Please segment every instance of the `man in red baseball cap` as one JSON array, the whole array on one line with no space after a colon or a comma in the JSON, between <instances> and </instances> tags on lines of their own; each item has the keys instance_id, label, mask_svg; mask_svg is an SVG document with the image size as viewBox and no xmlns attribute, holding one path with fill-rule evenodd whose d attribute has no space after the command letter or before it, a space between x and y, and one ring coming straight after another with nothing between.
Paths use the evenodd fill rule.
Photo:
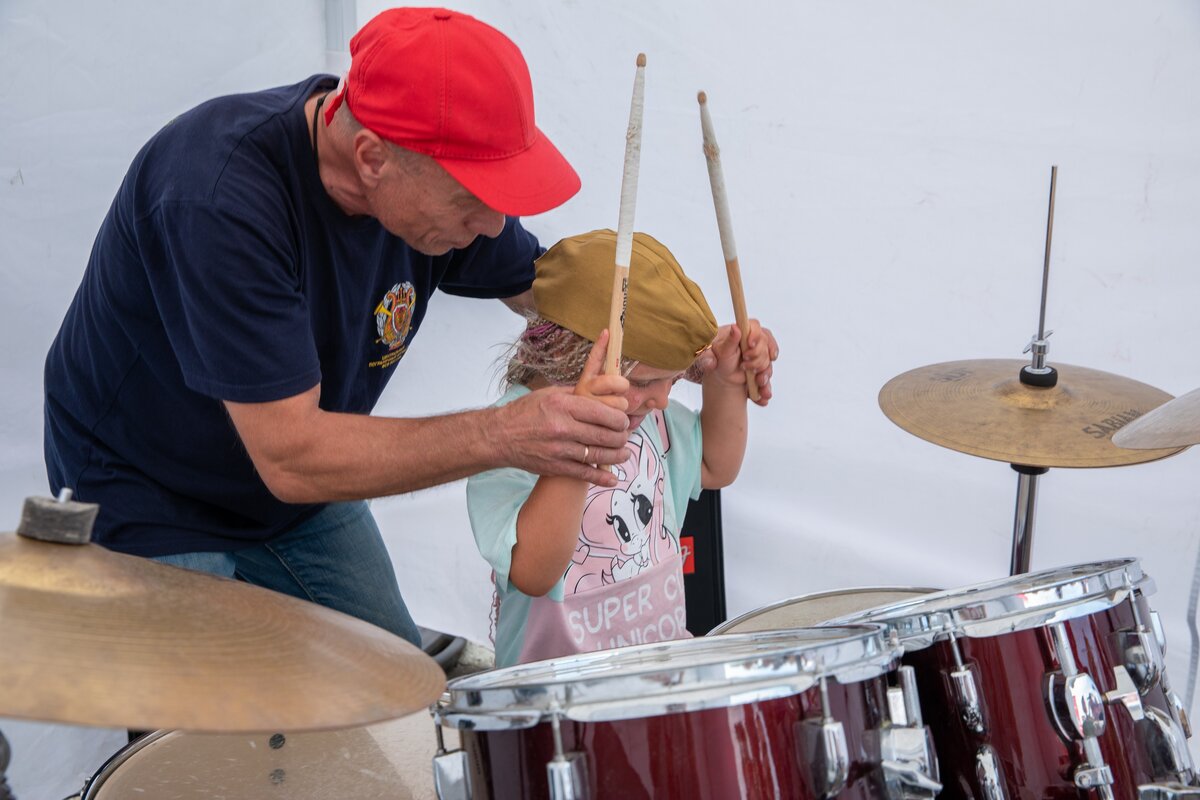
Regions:
<instances>
[{"instance_id":1,"label":"man in red baseball cap","mask_svg":"<svg viewBox=\"0 0 1200 800\"><path fill-rule=\"evenodd\" d=\"M350 41L352 64L348 77L330 100L324 118L330 123L343 103L363 126L388 141L413 152L429 156L488 207L510 215L535 215L560 205L576 193L581 185L578 176L551 142L535 125L531 82L521 52L506 36L472 17L443 9L396 8L379 14Z\"/></svg>"},{"instance_id":2,"label":"man in red baseball cap","mask_svg":"<svg viewBox=\"0 0 1200 800\"><path fill-rule=\"evenodd\" d=\"M528 70L517 47L500 32L469 16L442 9L393 9L374 18L352 39L352 68L342 84L320 74L294 85L211 100L171 120L137 155L98 234L84 277L46 360L45 446L50 488L72 487L78 499L101 504L94 538L112 549L246 580L351 613L414 641L419 639L365 498L408 492L503 466L612 485L606 465L622 461L627 419L620 411L562 389L542 390L507 406L415 419L368 415L421 327L432 291L503 300L518 310L530 307L534 260L543 250L516 218L561 205L580 188L575 171L536 125Z\"/></svg>"}]
</instances>

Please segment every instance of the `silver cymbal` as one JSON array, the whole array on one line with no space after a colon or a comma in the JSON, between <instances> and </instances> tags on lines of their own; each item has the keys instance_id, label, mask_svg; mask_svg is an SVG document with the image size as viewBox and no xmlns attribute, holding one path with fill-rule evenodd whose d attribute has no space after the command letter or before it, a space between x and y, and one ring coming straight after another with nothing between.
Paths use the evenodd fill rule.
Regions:
<instances>
[{"instance_id":1,"label":"silver cymbal","mask_svg":"<svg viewBox=\"0 0 1200 800\"><path fill-rule=\"evenodd\" d=\"M1114 447L1109 437L1129 420L1133 420L1171 399L1171 395L1146 384L1105 372L1056 362L1060 380L1054 388L1027 387L1018 378L1024 360L980 359L935 364L915 369L891 379L880 391L879 404L886 415L902 429L933 443L972 455L1031 467L1070 468L1110 467L1140 463L1172 455L1179 450L1155 445L1154 452L1134 452Z\"/></svg>"},{"instance_id":2,"label":"silver cymbal","mask_svg":"<svg viewBox=\"0 0 1200 800\"><path fill-rule=\"evenodd\" d=\"M330 609L246 584L113 552L95 544L58 544L0 532L0 716L135 729L176 728L197 731L292 731L349 727L403 716L428 706L441 695L445 682L441 669L419 649L384 630Z\"/></svg>"}]
</instances>

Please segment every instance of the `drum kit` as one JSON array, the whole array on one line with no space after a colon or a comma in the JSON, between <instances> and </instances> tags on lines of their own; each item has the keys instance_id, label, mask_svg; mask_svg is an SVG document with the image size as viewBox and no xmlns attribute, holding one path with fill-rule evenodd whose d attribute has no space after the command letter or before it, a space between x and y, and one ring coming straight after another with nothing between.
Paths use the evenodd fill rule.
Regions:
<instances>
[{"instance_id":1,"label":"drum kit","mask_svg":"<svg viewBox=\"0 0 1200 800\"><path fill-rule=\"evenodd\" d=\"M1200 785L1187 744L1191 734L1185 707L1166 675L1164 627L1147 600L1156 587L1133 558L1029 572L1038 476L1052 468L1121 466L1161 459L1200 441L1200 391L1178 398L1136 381L1087 368L1047 364L1046 293L1057 169L1053 168L1039 327L1028 348L1033 360L974 360L930 365L895 377L880 390L880 407L893 422L919 437L962 452L1012 464L1019 476L1010 576L950 590L897 586L838 590L777 602L725 623L701 639L631 647L511 667L453 681L434 718L460 735L461 748L434 759L441 798L609 797L732 798L880 798L1165 800L1200 797Z\"/></svg>"},{"instance_id":2,"label":"drum kit","mask_svg":"<svg viewBox=\"0 0 1200 800\"><path fill-rule=\"evenodd\" d=\"M153 730L116 754L85 784L80 800L147 798L500 800L535 797L569 800L609 798L905 798L1160 800L1200 797L1185 706L1167 677L1163 628L1148 599L1155 586L1134 558L1029 572L1037 478L1051 468L1119 466L1164 458L1200 441L1200 390L1175 399L1150 386L1096 370L1046 363L1045 271L1041 317L1029 364L1016 360L955 361L919 368L888 381L878 397L884 413L902 428L937 445L1011 464L1019 475L1010 577L950 590L901 586L856 588L800 596L751 611L699 638L601 651L483 672L446 682L442 670L418 649L368 624L311 604L242 584L107 551L88 542L97 507L62 497L28 499L17 533L0 535L0 716ZM0 735L0 800L13 798L4 780L9 749ZM1052 171L1046 257L1048 267L1056 171Z\"/></svg>"}]
</instances>

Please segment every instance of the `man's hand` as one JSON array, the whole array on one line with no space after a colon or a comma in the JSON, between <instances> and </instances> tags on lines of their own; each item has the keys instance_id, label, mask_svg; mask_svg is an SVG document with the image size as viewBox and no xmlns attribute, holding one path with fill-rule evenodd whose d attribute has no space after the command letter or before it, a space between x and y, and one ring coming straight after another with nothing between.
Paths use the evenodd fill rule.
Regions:
<instances>
[{"instance_id":1,"label":"man's hand","mask_svg":"<svg viewBox=\"0 0 1200 800\"><path fill-rule=\"evenodd\" d=\"M497 410L499 417L498 444L504 451L506 461L511 465L539 475L557 475L581 479L600 486L615 486L616 478L605 467L626 461L625 445L628 438L625 394L629 385L625 377L601 375L608 338L606 330L592 349L577 387L552 387L537 390Z\"/></svg>"}]
</instances>

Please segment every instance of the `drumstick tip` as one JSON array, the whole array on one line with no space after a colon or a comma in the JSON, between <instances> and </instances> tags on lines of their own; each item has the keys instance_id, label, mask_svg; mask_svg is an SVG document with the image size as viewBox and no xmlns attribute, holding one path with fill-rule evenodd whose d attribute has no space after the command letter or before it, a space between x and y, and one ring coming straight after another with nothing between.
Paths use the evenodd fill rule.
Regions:
<instances>
[{"instance_id":1,"label":"drumstick tip","mask_svg":"<svg viewBox=\"0 0 1200 800\"><path fill-rule=\"evenodd\" d=\"M699 104L704 105L707 101L707 94L703 91L699 91L697 97Z\"/></svg>"},{"instance_id":2,"label":"drumstick tip","mask_svg":"<svg viewBox=\"0 0 1200 800\"><path fill-rule=\"evenodd\" d=\"M643 53L639 53L636 61L637 67L642 68L646 67L646 55Z\"/></svg>"}]
</instances>

